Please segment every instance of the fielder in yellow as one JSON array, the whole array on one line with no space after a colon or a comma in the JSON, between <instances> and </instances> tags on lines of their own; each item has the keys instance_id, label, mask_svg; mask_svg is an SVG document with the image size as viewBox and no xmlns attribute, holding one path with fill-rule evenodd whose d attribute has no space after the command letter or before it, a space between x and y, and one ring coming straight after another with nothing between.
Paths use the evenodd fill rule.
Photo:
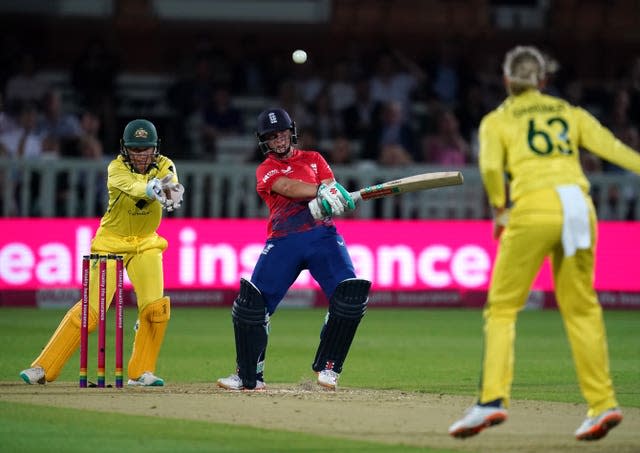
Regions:
<instances>
[{"instance_id":1,"label":"fielder in yellow","mask_svg":"<svg viewBox=\"0 0 640 453\"><path fill-rule=\"evenodd\" d=\"M506 420L513 377L516 314L525 306L528 293L545 257L549 256L552 266L556 298L569 341L581 391L588 404L587 418L574 434L578 440L597 440L622 421L610 376L607 343L602 311L594 289L594 256L596 244L596 214L589 193L589 183L582 170L579 158L579 148L587 149L600 157L640 174L640 155L619 141L588 112L559 98L542 94L546 74L545 61L537 48L518 46L507 53L503 68L505 84L509 95L501 105L482 119L479 132L480 142L479 166L488 199L494 210L494 237L500 241L484 314L484 352L479 400L464 416L450 426L449 433L454 437L465 438ZM508 174L510 210L505 188Z\"/></svg>"},{"instance_id":2,"label":"fielder in yellow","mask_svg":"<svg viewBox=\"0 0 640 453\"><path fill-rule=\"evenodd\" d=\"M165 381L155 375L156 362L170 316L170 299L164 296L162 254L167 246L167 241L156 233L162 218L162 210L172 211L181 205L184 188L178 181L174 163L158 151L159 140L155 126L145 119L136 119L126 125L121 142L120 155L109 164L107 184L109 195L108 208L92 241L91 254L113 254L122 255L125 269L135 291L138 308L138 317L133 348L127 371L130 386L163 386ZM29 367L19 374L27 384L44 384L55 380L66 363L79 346L80 338L81 302L77 302L67 313L40 354ZM97 260L93 260L90 267L90 288L89 333L96 329L98 308L98 271ZM107 304L111 303L115 289L115 260L108 260L107 277Z\"/></svg>"}]
</instances>

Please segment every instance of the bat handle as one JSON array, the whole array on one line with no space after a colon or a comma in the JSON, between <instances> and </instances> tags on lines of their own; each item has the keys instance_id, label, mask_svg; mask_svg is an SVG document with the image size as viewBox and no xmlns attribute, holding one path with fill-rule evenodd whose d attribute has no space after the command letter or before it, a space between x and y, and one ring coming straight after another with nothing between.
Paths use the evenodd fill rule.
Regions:
<instances>
[{"instance_id":1,"label":"bat handle","mask_svg":"<svg viewBox=\"0 0 640 453\"><path fill-rule=\"evenodd\" d=\"M353 191L355 192L350 192L351 197L354 202L354 203L358 203L362 198L360 191Z\"/></svg>"}]
</instances>

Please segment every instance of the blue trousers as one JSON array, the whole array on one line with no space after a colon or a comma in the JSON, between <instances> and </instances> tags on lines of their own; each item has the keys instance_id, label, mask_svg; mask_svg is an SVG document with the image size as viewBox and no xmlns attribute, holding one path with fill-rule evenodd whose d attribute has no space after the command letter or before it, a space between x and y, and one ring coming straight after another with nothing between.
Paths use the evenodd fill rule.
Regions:
<instances>
[{"instance_id":1,"label":"blue trousers","mask_svg":"<svg viewBox=\"0 0 640 453\"><path fill-rule=\"evenodd\" d=\"M261 292L265 301L269 315L273 314L288 290L297 278L302 270L308 269L312 276L319 284L327 298L330 299L338 284L345 279L355 278L354 268L343 238L339 235L334 227L326 227L322 226L306 232L294 233L284 237L272 239L267 241L252 274L251 281Z\"/></svg>"}]
</instances>

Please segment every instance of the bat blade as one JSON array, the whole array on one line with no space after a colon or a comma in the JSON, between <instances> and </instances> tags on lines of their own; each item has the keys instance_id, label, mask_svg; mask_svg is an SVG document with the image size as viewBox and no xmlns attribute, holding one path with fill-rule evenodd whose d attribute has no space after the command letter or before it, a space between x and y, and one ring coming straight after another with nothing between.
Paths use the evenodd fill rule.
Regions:
<instances>
[{"instance_id":1,"label":"bat blade","mask_svg":"<svg viewBox=\"0 0 640 453\"><path fill-rule=\"evenodd\" d=\"M354 199L370 200L380 198L411 192L463 184L464 179L461 172L456 171L454 172L438 172L426 173L398 179L363 188L351 194Z\"/></svg>"}]
</instances>

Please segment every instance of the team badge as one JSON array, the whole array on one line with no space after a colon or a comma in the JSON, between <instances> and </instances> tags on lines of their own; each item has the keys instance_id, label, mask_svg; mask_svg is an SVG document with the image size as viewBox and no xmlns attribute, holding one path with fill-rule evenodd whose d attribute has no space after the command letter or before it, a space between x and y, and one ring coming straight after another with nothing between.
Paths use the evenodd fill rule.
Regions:
<instances>
[{"instance_id":1,"label":"team badge","mask_svg":"<svg viewBox=\"0 0 640 453\"><path fill-rule=\"evenodd\" d=\"M138 128L134 133L134 137L137 138L144 138L144 139L148 138L148 132L143 128Z\"/></svg>"}]
</instances>

